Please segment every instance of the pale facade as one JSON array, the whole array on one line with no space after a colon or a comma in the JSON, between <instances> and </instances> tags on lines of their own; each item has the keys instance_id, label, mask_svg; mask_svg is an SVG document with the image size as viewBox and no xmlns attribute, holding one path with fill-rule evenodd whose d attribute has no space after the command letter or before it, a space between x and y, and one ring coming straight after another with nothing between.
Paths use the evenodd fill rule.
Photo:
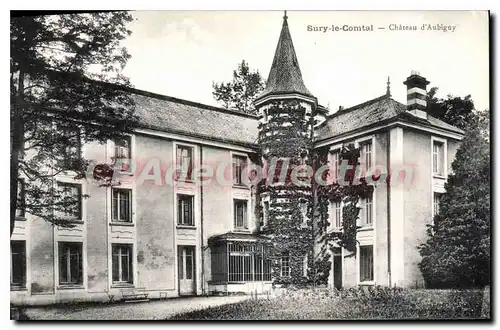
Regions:
<instances>
[{"instance_id":1,"label":"pale facade","mask_svg":"<svg viewBox=\"0 0 500 330\"><path fill-rule=\"evenodd\" d=\"M262 162L258 139L259 128L267 119L265 102L270 98L302 100L315 123L313 129L313 148L327 148L330 162L335 163L339 147L351 143L362 148L361 163L367 167L380 166L391 170L403 166L411 167L412 180L376 183L373 195L360 201L357 256L349 258L343 249L332 250L332 267L329 286L346 287L358 285L423 286L423 280L418 268L419 256L417 246L425 241L426 225L431 222L463 132L427 114L425 102L418 95L425 93L425 79L415 72L407 79L408 95L407 105L392 100L389 89L382 96L330 115L305 88L294 91L293 86L303 85L298 65L290 76L292 89L285 96L271 88L280 82L268 80L268 95L260 99L259 117L137 90L130 90L137 104L141 125L131 137L128 145L118 146L111 141L105 145L89 144L82 147L83 156L99 163L110 163L114 156L134 158L137 168L133 175L122 175L115 187L98 187L90 180L74 181L70 172L55 179L61 185L70 184L75 194L89 195L73 213L74 228L58 228L28 214L20 213L11 240L11 302L18 304L44 304L72 301L107 301L112 297L117 300L130 292L146 292L151 299L232 292L265 292L271 289L270 261L267 257L269 241L258 233L268 222L269 200L264 196L257 198L256 186L247 186L241 182L242 168ZM196 185L191 170L209 165L222 171L227 182L212 181L206 185ZM288 29L285 23L282 31L289 46L284 47L280 36L276 57L295 59ZM342 204L331 203L329 231L340 230ZM187 177L179 178L171 167L180 163L191 169ZM273 65L270 77L288 69L285 65ZM289 272L287 260L282 258L282 272ZM149 175L151 169L160 169L161 176Z\"/></svg>"}]
</instances>

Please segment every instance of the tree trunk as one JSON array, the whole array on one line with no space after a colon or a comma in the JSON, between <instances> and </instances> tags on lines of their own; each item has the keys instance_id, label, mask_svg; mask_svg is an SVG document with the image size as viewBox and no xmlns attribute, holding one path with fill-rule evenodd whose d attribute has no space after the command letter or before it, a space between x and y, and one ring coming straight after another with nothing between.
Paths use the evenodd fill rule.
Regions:
<instances>
[{"instance_id":1,"label":"tree trunk","mask_svg":"<svg viewBox=\"0 0 500 330\"><path fill-rule=\"evenodd\" d=\"M19 167L19 156L21 152L23 136L23 129L22 110L23 102L24 80L24 72L20 69L17 94L15 103L10 105L13 107L11 122L11 148L10 171L10 202L11 206L10 213L10 235L11 237L15 226L16 211L17 207L18 189Z\"/></svg>"}]
</instances>

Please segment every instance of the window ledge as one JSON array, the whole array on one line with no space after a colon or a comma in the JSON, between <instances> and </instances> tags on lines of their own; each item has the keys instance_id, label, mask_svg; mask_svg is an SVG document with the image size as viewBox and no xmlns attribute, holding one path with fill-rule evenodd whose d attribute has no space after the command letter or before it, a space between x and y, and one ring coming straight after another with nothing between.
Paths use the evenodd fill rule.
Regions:
<instances>
[{"instance_id":1,"label":"window ledge","mask_svg":"<svg viewBox=\"0 0 500 330\"><path fill-rule=\"evenodd\" d=\"M15 219L15 221L27 221L27 218L24 216L16 216Z\"/></svg>"},{"instance_id":2,"label":"window ledge","mask_svg":"<svg viewBox=\"0 0 500 330\"><path fill-rule=\"evenodd\" d=\"M73 290L84 289L84 286L80 284L69 284L65 285L61 285L56 288L59 290Z\"/></svg>"},{"instance_id":3,"label":"window ledge","mask_svg":"<svg viewBox=\"0 0 500 330\"><path fill-rule=\"evenodd\" d=\"M84 221L83 220L73 219L67 219L66 222L70 224L84 224Z\"/></svg>"},{"instance_id":4,"label":"window ledge","mask_svg":"<svg viewBox=\"0 0 500 330\"><path fill-rule=\"evenodd\" d=\"M111 226L124 226L133 227L134 225L134 223L128 222L121 222L113 221L108 224Z\"/></svg>"},{"instance_id":5,"label":"window ledge","mask_svg":"<svg viewBox=\"0 0 500 330\"><path fill-rule=\"evenodd\" d=\"M11 285L10 287L10 291L27 291L27 288L25 286Z\"/></svg>"},{"instance_id":6,"label":"window ledge","mask_svg":"<svg viewBox=\"0 0 500 330\"><path fill-rule=\"evenodd\" d=\"M196 229L196 226L192 225L185 225L177 224L176 227L178 229Z\"/></svg>"},{"instance_id":7,"label":"window ledge","mask_svg":"<svg viewBox=\"0 0 500 330\"><path fill-rule=\"evenodd\" d=\"M122 172L118 171L118 172L120 175L121 176L126 176L133 177L134 175L134 173L128 173L128 171L126 172ZM127 180L126 182L128 182Z\"/></svg>"},{"instance_id":8,"label":"window ledge","mask_svg":"<svg viewBox=\"0 0 500 330\"><path fill-rule=\"evenodd\" d=\"M193 184L194 182L194 180L192 179L181 179L177 178L173 180L176 181L178 183L186 183Z\"/></svg>"},{"instance_id":9,"label":"window ledge","mask_svg":"<svg viewBox=\"0 0 500 330\"><path fill-rule=\"evenodd\" d=\"M375 284L375 282L373 281L362 281L364 282L359 282L358 285L361 286L374 286Z\"/></svg>"},{"instance_id":10,"label":"window ledge","mask_svg":"<svg viewBox=\"0 0 500 330\"><path fill-rule=\"evenodd\" d=\"M233 184L233 188L240 189L248 190L250 189L247 185L241 184Z\"/></svg>"},{"instance_id":11,"label":"window ledge","mask_svg":"<svg viewBox=\"0 0 500 330\"><path fill-rule=\"evenodd\" d=\"M234 229L233 232L236 233L244 233L246 234L252 232L248 229Z\"/></svg>"},{"instance_id":12,"label":"window ledge","mask_svg":"<svg viewBox=\"0 0 500 330\"><path fill-rule=\"evenodd\" d=\"M111 286L111 288L135 288L133 284L129 283L113 283Z\"/></svg>"},{"instance_id":13,"label":"window ledge","mask_svg":"<svg viewBox=\"0 0 500 330\"><path fill-rule=\"evenodd\" d=\"M361 226L359 229L358 227L358 232L368 231L372 231L374 229L372 225L364 225L365 226Z\"/></svg>"},{"instance_id":14,"label":"window ledge","mask_svg":"<svg viewBox=\"0 0 500 330\"><path fill-rule=\"evenodd\" d=\"M439 174L433 173L433 178L440 179L444 179L442 180L446 179L446 176L445 176L441 174Z\"/></svg>"},{"instance_id":15,"label":"window ledge","mask_svg":"<svg viewBox=\"0 0 500 330\"><path fill-rule=\"evenodd\" d=\"M76 182L79 182L79 180L75 180L73 179L77 173L75 170L71 169L67 169L58 174L63 177L72 177L70 178Z\"/></svg>"},{"instance_id":16,"label":"window ledge","mask_svg":"<svg viewBox=\"0 0 500 330\"><path fill-rule=\"evenodd\" d=\"M257 283L272 284L272 281L263 281L265 280L258 281L260 280L256 280L254 281L251 280L247 281L225 281L217 284L234 285L244 285L250 283Z\"/></svg>"},{"instance_id":17,"label":"window ledge","mask_svg":"<svg viewBox=\"0 0 500 330\"><path fill-rule=\"evenodd\" d=\"M329 233L336 232L340 232L344 229L341 227L335 227L331 228L327 231Z\"/></svg>"}]
</instances>

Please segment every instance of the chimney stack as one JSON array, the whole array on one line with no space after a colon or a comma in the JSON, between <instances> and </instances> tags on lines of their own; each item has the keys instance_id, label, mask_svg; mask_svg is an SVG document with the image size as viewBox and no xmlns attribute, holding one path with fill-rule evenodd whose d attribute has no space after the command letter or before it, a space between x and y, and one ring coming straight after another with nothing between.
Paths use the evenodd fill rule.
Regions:
<instances>
[{"instance_id":1,"label":"chimney stack","mask_svg":"<svg viewBox=\"0 0 500 330\"><path fill-rule=\"evenodd\" d=\"M429 82L416 71L412 71L410 76L406 80L404 83L407 87L407 111L420 118L427 119L427 91L426 89Z\"/></svg>"}]
</instances>

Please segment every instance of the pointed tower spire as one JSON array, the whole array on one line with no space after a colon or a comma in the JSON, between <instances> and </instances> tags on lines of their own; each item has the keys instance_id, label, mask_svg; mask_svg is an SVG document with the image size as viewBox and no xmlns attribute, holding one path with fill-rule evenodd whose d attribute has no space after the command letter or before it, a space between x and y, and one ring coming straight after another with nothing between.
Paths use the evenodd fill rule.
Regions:
<instances>
[{"instance_id":1,"label":"pointed tower spire","mask_svg":"<svg viewBox=\"0 0 500 330\"><path fill-rule=\"evenodd\" d=\"M309 97L314 97L309 90L305 87L290 33L287 21L288 17L285 10L281 32L275 52L274 58L267 81L266 88L256 99L260 99L271 94L283 94L294 93Z\"/></svg>"},{"instance_id":2,"label":"pointed tower spire","mask_svg":"<svg viewBox=\"0 0 500 330\"><path fill-rule=\"evenodd\" d=\"M390 87L390 78L388 75L387 81L387 85L386 94L387 96L391 96Z\"/></svg>"}]
</instances>

